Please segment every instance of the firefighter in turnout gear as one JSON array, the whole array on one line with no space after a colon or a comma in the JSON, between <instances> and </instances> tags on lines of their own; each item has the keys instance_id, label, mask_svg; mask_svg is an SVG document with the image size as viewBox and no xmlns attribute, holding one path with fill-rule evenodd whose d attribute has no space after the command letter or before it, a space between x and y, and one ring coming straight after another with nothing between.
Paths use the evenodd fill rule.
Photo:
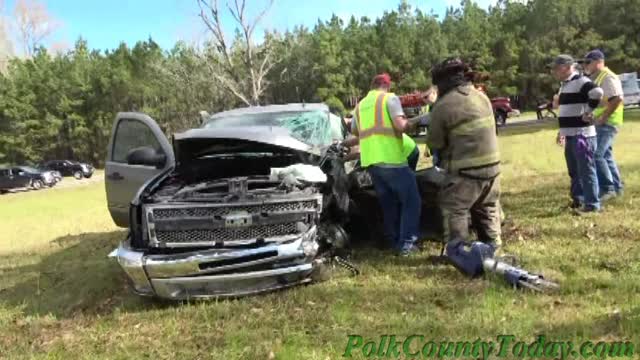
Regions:
<instances>
[{"instance_id":1,"label":"firefighter in turnout gear","mask_svg":"<svg viewBox=\"0 0 640 360\"><path fill-rule=\"evenodd\" d=\"M429 148L438 150L440 156L439 165L446 173L446 180L443 185L439 199L444 219L444 241L469 240L469 220L480 241L492 244L497 248L501 245L500 232L500 159L494 119L491 103L485 94L475 88L469 80L470 68L458 58L449 58L432 69L432 79L439 91L439 97L432 110L427 140Z\"/></svg>"},{"instance_id":2,"label":"firefighter in turnout gear","mask_svg":"<svg viewBox=\"0 0 640 360\"><path fill-rule=\"evenodd\" d=\"M418 239L421 202L414 171L409 167L407 159L416 147L413 140L404 135L404 131L411 126L405 116L399 98L390 92L391 80L388 74L382 74L374 77L370 92L356 105L353 121L352 133L356 136L347 140L342 144L350 147L359 144L361 165L370 174L383 214L384 235L395 250L405 256L418 250L415 244Z\"/></svg>"}]
</instances>

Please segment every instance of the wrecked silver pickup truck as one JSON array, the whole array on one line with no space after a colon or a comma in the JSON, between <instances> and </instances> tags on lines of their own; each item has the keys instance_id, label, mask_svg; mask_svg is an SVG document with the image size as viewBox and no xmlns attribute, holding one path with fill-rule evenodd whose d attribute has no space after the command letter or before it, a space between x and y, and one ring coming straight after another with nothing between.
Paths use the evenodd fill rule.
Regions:
<instances>
[{"instance_id":1,"label":"wrecked silver pickup truck","mask_svg":"<svg viewBox=\"0 0 640 360\"><path fill-rule=\"evenodd\" d=\"M324 104L289 104L231 110L206 117L201 127L173 135L172 145L152 118L140 113L119 113L114 123L105 170L105 180L109 211L116 225L129 229L129 235L111 255L117 259L138 294L177 300L183 299L248 295L306 283L326 277L328 265L336 251L347 246L349 235L370 239L381 234L381 216L375 195L362 169L345 172L345 164L333 143L345 138L346 128L341 118L330 113ZM439 220L423 208L423 225L436 229Z\"/></svg>"},{"instance_id":2,"label":"wrecked silver pickup truck","mask_svg":"<svg viewBox=\"0 0 640 360\"><path fill-rule=\"evenodd\" d=\"M346 242L346 234L341 225L348 217L347 180L342 163L327 150L334 140L342 140L345 134L340 118L331 114L324 104L292 104L240 109L216 114L205 120L202 127L174 135L172 146L154 120L142 113L120 113L116 118L108 151L105 173L109 211L115 223L130 230L128 238L112 253L130 278L137 293L172 299L246 295L309 282L327 259L322 255L338 242Z\"/></svg>"}]
</instances>

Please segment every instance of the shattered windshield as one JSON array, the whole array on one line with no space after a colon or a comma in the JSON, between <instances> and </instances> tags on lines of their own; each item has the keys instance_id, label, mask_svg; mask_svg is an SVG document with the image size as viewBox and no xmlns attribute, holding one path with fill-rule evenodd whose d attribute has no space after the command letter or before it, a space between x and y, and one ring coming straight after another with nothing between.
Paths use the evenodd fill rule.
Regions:
<instances>
[{"instance_id":1,"label":"shattered windshield","mask_svg":"<svg viewBox=\"0 0 640 360\"><path fill-rule=\"evenodd\" d=\"M322 110L309 110L305 111L293 111L252 113L232 115L212 119L203 126L207 128L241 127L260 126L275 126L287 129L292 137L311 146L316 147L326 146L331 144L333 140L339 140L340 135L336 133L335 128L330 120L330 113Z\"/></svg>"}]
</instances>

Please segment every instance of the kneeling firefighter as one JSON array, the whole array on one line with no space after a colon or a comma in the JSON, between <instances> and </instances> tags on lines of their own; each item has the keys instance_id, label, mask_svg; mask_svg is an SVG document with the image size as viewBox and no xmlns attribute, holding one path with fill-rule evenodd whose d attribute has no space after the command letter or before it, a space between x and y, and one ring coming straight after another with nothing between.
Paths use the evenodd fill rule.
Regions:
<instances>
[{"instance_id":1,"label":"kneeling firefighter","mask_svg":"<svg viewBox=\"0 0 640 360\"><path fill-rule=\"evenodd\" d=\"M470 67L457 58L450 58L432 68L432 80L439 90L439 98L432 110L427 142L429 148L437 150L439 154L439 165L447 175L439 198L444 220L444 242L465 241L469 238L469 218L479 240L492 245L497 248L501 245L499 200L500 194L500 159L492 106L486 95L476 89L469 80Z\"/></svg>"}]
</instances>

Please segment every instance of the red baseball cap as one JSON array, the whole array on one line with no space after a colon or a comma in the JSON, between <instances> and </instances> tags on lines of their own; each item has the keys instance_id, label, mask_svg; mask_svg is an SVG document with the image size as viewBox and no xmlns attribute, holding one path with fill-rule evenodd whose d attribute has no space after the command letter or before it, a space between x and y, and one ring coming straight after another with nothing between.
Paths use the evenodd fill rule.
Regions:
<instances>
[{"instance_id":1,"label":"red baseball cap","mask_svg":"<svg viewBox=\"0 0 640 360\"><path fill-rule=\"evenodd\" d=\"M374 77L374 82L379 83L377 84L389 86L391 85L391 78L389 74L387 73L381 73L383 74L379 74Z\"/></svg>"}]
</instances>

